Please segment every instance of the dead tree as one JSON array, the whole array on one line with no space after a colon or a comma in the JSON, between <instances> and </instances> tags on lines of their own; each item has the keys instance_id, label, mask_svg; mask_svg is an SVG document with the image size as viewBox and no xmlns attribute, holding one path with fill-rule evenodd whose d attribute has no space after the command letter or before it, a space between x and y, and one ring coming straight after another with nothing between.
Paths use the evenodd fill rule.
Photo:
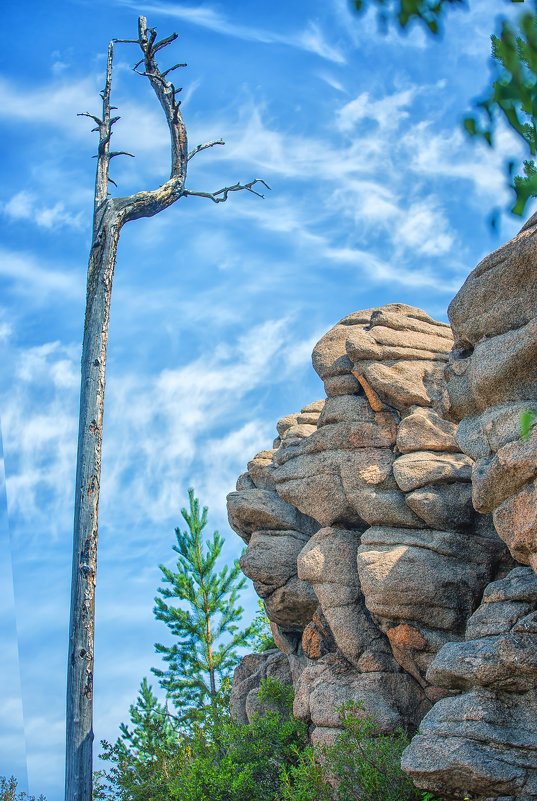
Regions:
<instances>
[{"instance_id":1,"label":"dead tree","mask_svg":"<svg viewBox=\"0 0 537 801\"><path fill-rule=\"evenodd\" d=\"M175 40L177 33L156 42L156 29L147 27L146 18L139 17L137 40L113 40L109 46L105 87L102 93L102 119L85 112L97 124L93 130L99 132L92 238L87 277L87 292L81 368L81 391L76 478L72 578L67 688L66 751L66 801L92 801L93 692L94 650L94 619L98 529L98 506L100 482L106 358L112 281L120 232L124 223L143 217L153 216L182 198L191 195L206 197L217 203L225 201L230 192L245 190L262 197L253 187L259 184L269 187L260 178L245 184L237 183L212 192L197 192L185 188L188 160L202 150L225 142L218 140L199 145L188 153L187 136L177 96L180 91L166 77L185 64L177 64L161 72L155 59L157 53ZM128 197L108 197L110 160L117 156L133 154L110 150L112 127L119 117L111 115L114 109L110 102L113 50L114 41L139 44L143 56L133 69L148 79L164 111L171 136L171 175L169 180L157 189L140 192Z\"/></svg>"}]
</instances>

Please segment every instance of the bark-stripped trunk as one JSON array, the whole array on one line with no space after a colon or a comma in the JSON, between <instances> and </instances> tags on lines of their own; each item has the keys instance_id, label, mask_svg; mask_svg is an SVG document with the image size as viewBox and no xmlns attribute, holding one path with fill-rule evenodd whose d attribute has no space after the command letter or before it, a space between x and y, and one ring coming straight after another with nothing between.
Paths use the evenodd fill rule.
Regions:
<instances>
[{"instance_id":1,"label":"bark-stripped trunk","mask_svg":"<svg viewBox=\"0 0 537 801\"><path fill-rule=\"evenodd\" d=\"M129 197L112 199L108 197L109 163L116 156L133 154L109 151L112 126L120 117L111 117L110 95L112 70L113 44L109 46L105 89L101 94L103 102L102 120L88 113L82 114L93 119L100 136L97 158L92 244L88 269L85 323L82 354L80 410L76 477L73 556L67 686L65 801L92 801L93 691L94 651L94 620L98 530L98 508L100 481L106 359L112 282L121 227L128 221L157 214L183 196L192 195L207 197L217 203L225 201L229 193L245 189L257 195L253 187L259 179L244 185L238 183L212 193L190 191L184 188L189 158L204 149L224 142L217 140L199 145L188 155L186 132L176 95L181 91L165 78L167 74L184 65L178 63L161 74L155 59L155 54L176 39L176 33L156 43L156 30L148 27L144 16L138 19L138 40L115 40L139 44L143 56L134 69L144 65L142 74L148 78L166 116L171 136L171 178L156 190L140 192Z\"/></svg>"},{"instance_id":2,"label":"bark-stripped trunk","mask_svg":"<svg viewBox=\"0 0 537 801\"><path fill-rule=\"evenodd\" d=\"M112 124L110 98L113 46L109 47L106 84L103 93L103 120L95 119L100 135L96 180L92 246L89 259L85 322L82 354L79 429L76 480L70 628L67 685L66 754L66 801L92 801L92 782L94 623L98 528L98 507L100 483L106 359L112 282L120 231L125 221L144 216L151 216L180 198L186 176L187 148L186 134L172 86L162 77L154 60L154 31L148 31L145 19L139 18L139 43L144 53L145 71L165 109L172 136L172 175L170 181L158 190L115 200L108 198L109 162L116 154L109 150Z\"/></svg>"},{"instance_id":3,"label":"bark-stripped trunk","mask_svg":"<svg viewBox=\"0 0 537 801\"><path fill-rule=\"evenodd\" d=\"M67 715L66 730L67 746L66 777L66 799L90 801L92 789L92 741L95 585L96 579L98 527L98 509L101 463L102 433L104 405L105 372L112 279L120 227L116 225L107 234L107 244L102 266L95 278L93 294L88 296L87 312L82 354L80 411L75 499L75 509L67 692Z\"/></svg>"}]
</instances>

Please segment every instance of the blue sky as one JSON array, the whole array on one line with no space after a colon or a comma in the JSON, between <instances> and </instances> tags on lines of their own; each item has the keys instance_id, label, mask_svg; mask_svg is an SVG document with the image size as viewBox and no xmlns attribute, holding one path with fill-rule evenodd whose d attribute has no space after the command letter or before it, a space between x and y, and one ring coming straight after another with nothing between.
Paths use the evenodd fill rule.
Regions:
<instances>
[{"instance_id":1,"label":"blue sky","mask_svg":"<svg viewBox=\"0 0 537 801\"><path fill-rule=\"evenodd\" d=\"M272 187L264 200L241 192L219 206L200 198L186 198L155 218L128 223L121 235L113 292L107 369L96 612L95 738L114 740L142 679L158 661L152 644L166 640L166 627L152 618L153 601L159 582L159 563L173 564L173 533L191 485L209 510L209 529L226 535L225 559L239 557L242 543L227 525L224 497L255 452L272 446L277 419L323 396L322 384L311 367L311 350L317 339L342 317L358 309L399 301L416 305L445 321L447 304L476 263L517 231L521 223L504 214L498 234L486 222L494 207L506 208L505 158L521 153L508 131L500 130L496 152L466 141L459 119L488 83L490 38L498 12L514 10L508 1L470 0L471 11L451 11L440 44L417 29L406 36L379 34L374 16L355 17L344 0L274 0L270 3L155 0L57 0L53 3L8 1L3 11L5 38L0 76L0 113L4 158L0 203L0 346L1 350L0 419L4 461L0 473L1 600L0 649L3 655L0 707L0 775L15 775L29 792L60 801L63 786L64 704L80 351L93 192L96 140L84 111L98 114L108 40L136 37L137 16L142 12L162 36L177 30L180 40L162 54L162 67L182 60L183 112L191 146L222 136L227 144L198 154L190 163L187 188L204 191L259 177ZM115 126L114 149L136 153L136 159L115 158L111 174L123 195L160 185L169 175L169 142L163 115L147 83L129 70L138 58L134 45L116 46L112 101L123 119ZM252 589L243 596L247 620L257 611Z\"/></svg>"}]
</instances>

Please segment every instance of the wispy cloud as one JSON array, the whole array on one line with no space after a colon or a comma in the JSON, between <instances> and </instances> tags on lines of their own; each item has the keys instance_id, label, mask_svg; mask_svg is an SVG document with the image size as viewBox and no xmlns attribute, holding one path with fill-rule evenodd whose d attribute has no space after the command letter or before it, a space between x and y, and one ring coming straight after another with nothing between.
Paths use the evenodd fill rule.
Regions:
<instances>
[{"instance_id":1,"label":"wispy cloud","mask_svg":"<svg viewBox=\"0 0 537 801\"><path fill-rule=\"evenodd\" d=\"M28 534L27 525L32 521L36 537L40 528L46 528L51 534L63 531L71 517L76 443L76 411L79 382L78 371L79 351L76 346L66 347L56 341L41 346L20 350L17 355L15 372L1 399L9 515L15 524L12 528L14 538L21 533Z\"/></svg>"},{"instance_id":2,"label":"wispy cloud","mask_svg":"<svg viewBox=\"0 0 537 801\"><path fill-rule=\"evenodd\" d=\"M188 482L195 458L199 463L198 472L207 476L207 486L218 477L231 481L231 466L235 471L243 453L237 450L237 441L244 439L251 445L253 428L246 425L253 420L233 425L229 438L223 440L217 429L235 416L245 394L275 378L274 360L280 364L286 343L286 320L273 320L252 328L239 337L233 344L217 345L213 352L175 369L165 369L155 377L141 381L137 376L111 377L108 382L108 410L103 459L103 486L105 490L101 508L106 513L111 513L110 502L127 491L132 500L131 514L155 521L171 513L176 506L177 488ZM215 463L207 454L217 446L221 454ZM229 454L224 458L224 447L229 447ZM202 438L205 444L200 452L199 443ZM130 401L136 396L136 406ZM259 428L257 420L253 426Z\"/></svg>"},{"instance_id":3,"label":"wispy cloud","mask_svg":"<svg viewBox=\"0 0 537 801\"><path fill-rule=\"evenodd\" d=\"M209 6L187 6L176 3L153 3L144 4L144 10L177 18L224 35L230 36L247 41L252 41L267 44L283 44L309 52L314 53L324 59L341 64L346 62L344 54L334 45L327 42L319 26L313 21L309 22L304 30L289 34L274 32L260 28L233 23L225 16ZM139 6L131 0L119 0L120 4L138 8Z\"/></svg>"},{"instance_id":4,"label":"wispy cloud","mask_svg":"<svg viewBox=\"0 0 537 801\"><path fill-rule=\"evenodd\" d=\"M341 64L345 63L346 59L340 50L327 42L323 35L321 28L314 22L310 20L305 31L295 37L289 39L284 43L293 45L297 41L297 46L301 46L305 50L312 52L327 60Z\"/></svg>"},{"instance_id":5,"label":"wispy cloud","mask_svg":"<svg viewBox=\"0 0 537 801\"><path fill-rule=\"evenodd\" d=\"M187 483L195 460L199 463L195 474L206 475L206 485L226 483L228 492L244 459L250 458L252 448L267 447L267 432L254 411L232 426L228 434L222 435L219 429L234 418L249 392L266 384L285 380L301 363L293 342L289 340L287 319L276 319L248 329L232 343L217 345L213 352L175 369L164 369L154 376L110 375L107 384L107 403L103 450L103 488L101 500L101 516L114 518L117 498L130 496L130 524L142 518L154 522L167 517L177 505L177 488ZM70 526L76 442L79 348L54 343L19 351L15 379L2 398L10 517L17 521L18 532L27 538L30 521L36 534L47 520L55 519L54 527L47 523L50 536Z\"/></svg>"},{"instance_id":6,"label":"wispy cloud","mask_svg":"<svg viewBox=\"0 0 537 801\"><path fill-rule=\"evenodd\" d=\"M0 343L6 343L10 338L12 334L13 330L12 324L10 322L6 321L0 319ZM0 318L2 315L2 310L0 310Z\"/></svg>"},{"instance_id":7,"label":"wispy cloud","mask_svg":"<svg viewBox=\"0 0 537 801\"><path fill-rule=\"evenodd\" d=\"M354 130L357 122L367 119L375 121L383 132L398 128L403 120L408 119L410 106L417 93L417 87L412 87L378 99L373 99L367 91L363 93L339 109L337 113L337 124L340 131L349 132Z\"/></svg>"},{"instance_id":8,"label":"wispy cloud","mask_svg":"<svg viewBox=\"0 0 537 801\"><path fill-rule=\"evenodd\" d=\"M339 80L333 75L325 71L323 71L318 73L318 77L322 80L327 84L338 91L346 93L347 91L343 83Z\"/></svg>"},{"instance_id":9,"label":"wispy cloud","mask_svg":"<svg viewBox=\"0 0 537 801\"><path fill-rule=\"evenodd\" d=\"M6 776L17 775L24 790L27 783L26 750L24 731L19 654L19 649L13 581L12 557L7 507L1 418L0 420L0 586L2 590L0 594L0 636L2 640L2 678L3 692L0 701L0 775Z\"/></svg>"},{"instance_id":10,"label":"wispy cloud","mask_svg":"<svg viewBox=\"0 0 537 801\"><path fill-rule=\"evenodd\" d=\"M39 227L47 229L69 227L80 229L84 227L86 215L82 211L74 214L66 210L64 202L60 201L49 207L43 206L42 199L32 192L23 190L15 195L0 207L1 212L11 220L35 222Z\"/></svg>"},{"instance_id":11,"label":"wispy cloud","mask_svg":"<svg viewBox=\"0 0 537 801\"><path fill-rule=\"evenodd\" d=\"M35 254L11 251L0 247L0 276L10 281L13 289L16 293L26 295L33 305L43 304L51 293L56 294L60 293L69 298L79 298L83 296L83 288L80 284L80 277L66 271L61 271L49 265Z\"/></svg>"},{"instance_id":12,"label":"wispy cloud","mask_svg":"<svg viewBox=\"0 0 537 801\"><path fill-rule=\"evenodd\" d=\"M76 114L98 107L98 85L97 76L90 76L80 80L58 81L35 88L24 88L20 84L16 85L4 78L0 78L0 118L22 121L27 125L43 126L50 125L72 133L79 133L84 136L86 132Z\"/></svg>"},{"instance_id":13,"label":"wispy cloud","mask_svg":"<svg viewBox=\"0 0 537 801\"><path fill-rule=\"evenodd\" d=\"M421 268L417 269L409 269L397 264L388 264L371 253L355 248L331 248L326 251L325 255L337 262L345 263L353 267L362 274L366 275L373 283L380 283L410 287L428 287L440 292L455 292L461 282L457 280L448 280L436 275L432 271Z\"/></svg>"},{"instance_id":14,"label":"wispy cloud","mask_svg":"<svg viewBox=\"0 0 537 801\"><path fill-rule=\"evenodd\" d=\"M436 200L430 197L412 204L402 216L396 228L396 241L415 253L430 256L437 256L449 252L453 244L454 238L449 231L449 224L443 212L438 209Z\"/></svg>"}]
</instances>

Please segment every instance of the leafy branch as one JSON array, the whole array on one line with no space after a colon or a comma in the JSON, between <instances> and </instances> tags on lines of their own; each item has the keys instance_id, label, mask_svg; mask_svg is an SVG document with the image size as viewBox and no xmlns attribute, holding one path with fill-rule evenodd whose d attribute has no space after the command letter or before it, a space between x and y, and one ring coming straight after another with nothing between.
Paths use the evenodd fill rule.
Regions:
<instances>
[{"instance_id":1,"label":"leafy branch","mask_svg":"<svg viewBox=\"0 0 537 801\"><path fill-rule=\"evenodd\" d=\"M468 116L463 120L464 127L470 136L482 139L492 148L494 144L494 133L499 119L503 119L522 141L529 156L535 156L537 143L537 12L525 12L515 24L503 19L500 37L492 35L493 77L492 89L488 96L477 102L478 116ZM510 161L507 166L516 198L511 210L516 215L523 215L530 198L537 196L537 170L533 158L523 160L523 175L514 175L514 162ZM480 122L479 117L484 118L484 123Z\"/></svg>"},{"instance_id":2,"label":"leafy branch","mask_svg":"<svg viewBox=\"0 0 537 801\"><path fill-rule=\"evenodd\" d=\"M356 10L361 13L370 7L369 2L375 2L379 6L378 17L381 26L386 29L391 18L397 22L401 28L405 29L411 23L416 21L424 25L431 34L438 34L441 30L442 15L446 6L466 7L466 0L353 0Z\"/></svg>"}]
</instances>

